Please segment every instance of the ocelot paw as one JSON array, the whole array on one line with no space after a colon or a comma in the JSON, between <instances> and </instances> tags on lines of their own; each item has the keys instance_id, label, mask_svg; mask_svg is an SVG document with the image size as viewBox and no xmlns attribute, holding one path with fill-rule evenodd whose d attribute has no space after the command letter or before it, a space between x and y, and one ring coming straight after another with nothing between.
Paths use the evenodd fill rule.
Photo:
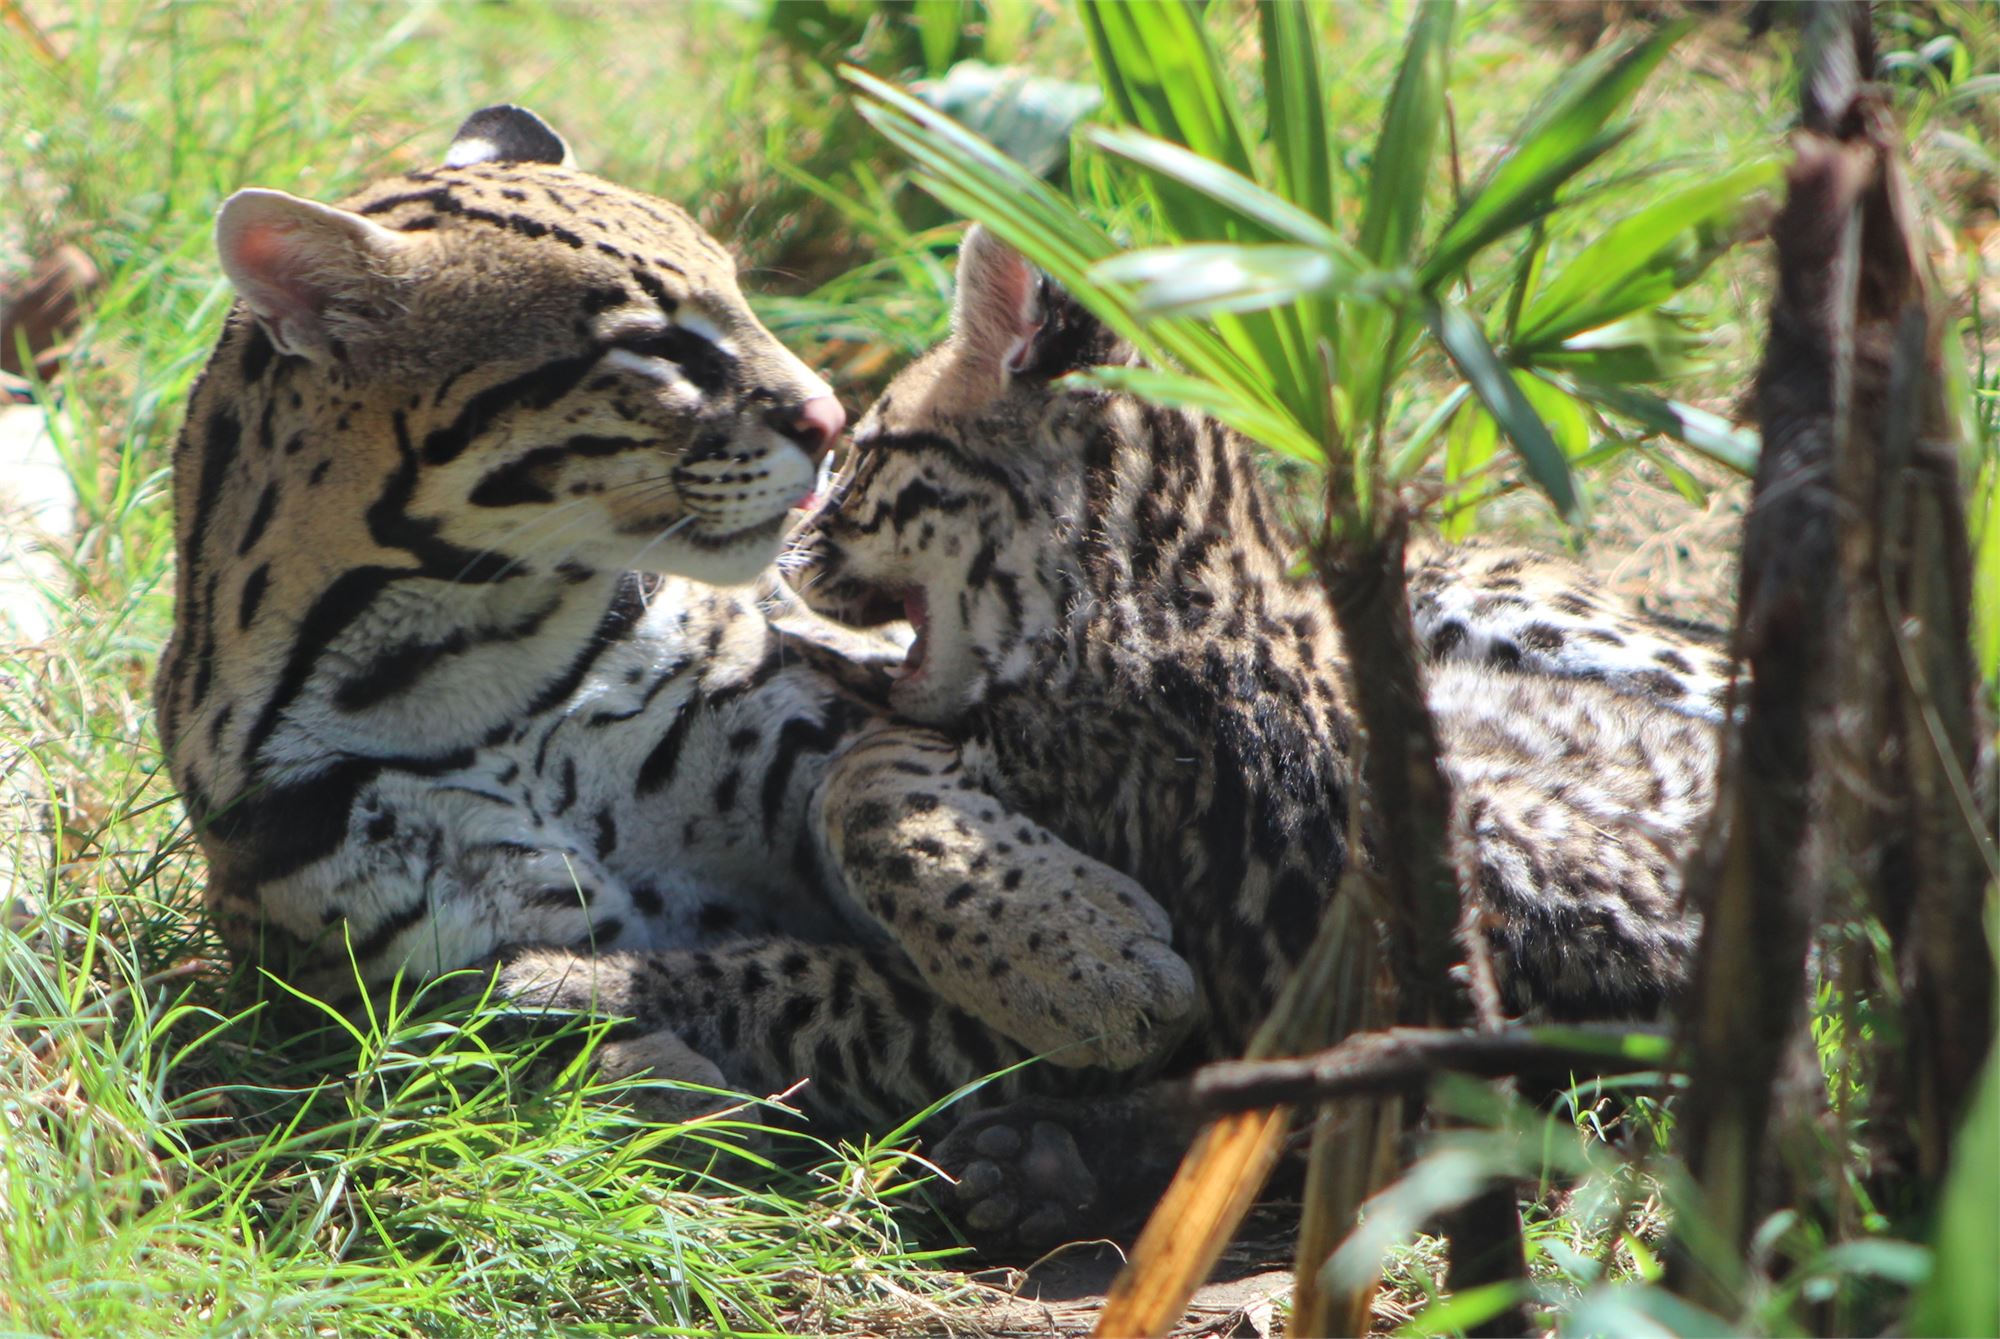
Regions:
<instances>
[{"instance_id":1,"label":"ocelot paw","mask_svg":"<svg viewBox=\"0 0 2000 1339\"><path fill-rule=\"evenodd\" d=\"M1201 1001L1190 966L1165 941L1115 932L1096 934L1091 924L1051 930L1049 942L1030 946L982 1003L981 1013L995 1026L1064 1067L1099 1066L1115 1070L1136 1069L1171 1052L1196 1021Z\"/></svg>"},{"instance_id":2,"label":"ocelot paw","mask_svg":"<svg viewBox=\"0 0 2000 1339\"><path fill-rule=\"evenodd\" d=\"M670 1028L633 1022L615 1025L592 1054L596 1072L607 1080L649 1079L624 1090L619 1099L648 1121L679 1123L737 1105L722 1069L687 1044ZM629 1017L640 1012L632 990L630 970L617 954L587 955L560 950L526 950L512 957L500 970L494 990L521 1023L559 1022L570 1017Z\"/></svg>"},{"instance_id":3,"label":"ocelot paw","mask_svg":"<svg viewBox=\"0 0 2000 1339\"><path fill-rule=\"evenodd\" d=\"M1115 1098L1092 1102L1029 1098L967 1117L940 1143L933 1160L953 1180L947 1191L950 1208L968 1238L985 1254L1007 1257L1039 1254L1064 1242L1118 1234L1136 1226L1168 1182L1195 1128L1176 1087L1161 1083Z\"/></svg>"},{"instance_id":4,"label":"ocelot paw","mask_svg":"<svg viewBox=\"0 0 2000 1339\"><path fill-rule=\"evenodd\" d=\"M1037 1252L1092 1233L1102 1190L1071 1132L1063 1124L1008 1110L977 1117L948 1136L938 1151L937 1162L957 1181L948 1192L966 1233L985 1252Z\"/></svg>"}]
</instances>

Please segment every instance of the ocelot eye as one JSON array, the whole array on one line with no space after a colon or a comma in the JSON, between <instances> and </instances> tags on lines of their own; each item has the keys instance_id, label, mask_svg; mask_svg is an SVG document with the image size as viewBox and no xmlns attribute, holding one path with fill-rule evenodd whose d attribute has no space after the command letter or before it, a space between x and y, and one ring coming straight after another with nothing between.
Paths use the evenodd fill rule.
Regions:
<instances>
[{"instance_id":1,"label":"ocelot eye","mask_svg":"<svg viewBox=\"0 0 2000 1339\"><path fill-rule=\"evenodd\" d=\"M614 347L645 357L659 358L674 363L685 378L705 393L713 394L728 388L734 377L735 359L701 334L679 326L669 325L663 329L618 340Z\"/></svg>"}]
</instances>

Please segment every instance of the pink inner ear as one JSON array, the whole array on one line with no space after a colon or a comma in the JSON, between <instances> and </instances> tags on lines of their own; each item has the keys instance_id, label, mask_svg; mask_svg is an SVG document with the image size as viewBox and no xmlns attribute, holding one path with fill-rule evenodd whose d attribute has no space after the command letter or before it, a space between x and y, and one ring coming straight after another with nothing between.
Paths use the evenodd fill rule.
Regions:
<instances>
[{"instance_id":1,"label":"pink inner ear","mask_svg":"<svg viewBox=\"0 0 2000 1339\"><path fill-rule=\"evenodd\" d=\"M283 242L279 235L282 230L269 224L254 224L240 232L236 239L237 260L246 268L267 276L276 268L283 251Z\"/></svg>"},{"instance_id":2,"label":"pink inner ear","mask_svg":"<svg viewBox=\"0 0 2000 1339\"><path fill-rule=\"evenodd\" d=\"M258 220L241 227L233 237L234 267L239 275L257 288L255 305L269 304L316 314L324 305L323 296L302 276L297 231L274 221Z\"/></svg>"},{"instance_id":3,"label":"pink inner ear","mask_svg":"<svg viewBox=\"0 0 2000 1339\"><path fill-rule=\"evenodd\" d=\"M1017 338L1014 345L1009 351L1005 360L1005 366L1009 372L1017 373L1025 369L1032 360L1035 339L1043 327L1043 322L1037 321L1025 329Z\"/></svg>"},{"instance_id":4,"label":"pink inner ear","mask_svg":"<svg viewBox=\"0 0 2000 1339\"><path fill-rule=\"evenodd\" d=\"M960 290L955 323L959 336L975 358L988 359L1010 372L1022 369L1031 354L1033 339L1041 324L1038 300L1036 271L1016 252L980 229L970 234L962 252L958 278Z\"/></svg>"},{"instance_id":5,"label":"pink inner ear","mask_svg":"<svg viewBox=\"0 0 2000 1339\"><path fill-rule=\"evenodd\" d=\"M1024 337L1040 326L1039 315L1036 309L1035 272L1018 253L1002 244L995 243L988 249L991 255L991 273L988 279L996 314L1010 319L1014 328Z\"/></svg>"}]
</instances>

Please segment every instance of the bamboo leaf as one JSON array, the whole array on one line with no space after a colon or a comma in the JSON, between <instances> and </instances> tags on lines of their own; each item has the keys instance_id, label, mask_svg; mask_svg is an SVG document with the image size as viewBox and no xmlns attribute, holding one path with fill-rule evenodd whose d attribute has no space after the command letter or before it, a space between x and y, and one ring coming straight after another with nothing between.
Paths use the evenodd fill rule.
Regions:
<instances>
[{"instance_id":1,"label":"bamboo leaf","mask_svg":"<svg viewBox=\"0 0 2000 1339\"><path fill-rule=\"evenodd\" d=\"M1932 1273L1933 1259L1931 1251L1914 1243L1878 1237L1838 1242L1826 1249L1813 1263L1813 1273L1850 1274L1879 1278L1907 1287L1915 1287L1927 1281Z\"/></svg>"},{"instance_id":2,"label":"bamboo leaf","mask_svg":"<svg viewBox=\"0 0 2000 1339\"><path fill-rule=\"evenodd\" d=\"M842 75L874 100L862 102L860 113L936 181L951 183L963 196L978 200L982 206L970 215L990 223L1009 243L1029 252L1011 231L1034 247L1031 258L1064 284L1080 280L1086 267L1117 250L1111 239L1032 173L939 110L856 67L842 67Z\"/></svg>"},{"instance_id":3,"label":"bamboo leaf","mask_svg":"<svg viewBox=\"0 0 2000 1339\"><path fill-rule=\"evenodd\" d=\"M1990 685L2000 682L2000 460L1990 458L1974 491L1972 513L1969 518L1974 548L1974 626L1975 654L1982 678Z\"/></svg>"},{"instance_id":4,"label":"bamboo leaf","mask_svg":"<svg viewBox=\"0 0 2000 1339\"><path fill-rule=\"evenodd\" d=\"M2000 1049L1988 1054L1957 1140L1934 1228L1935 1265L1904 1328L1907 1333L1923 1335L1970 1334L1991 1330L2000 1313L2000 1260L1991 1228L1992 1187L2000 1181Z\"/></svg>"},{"instance_id":5,"label":"bamboo leaf","mask_svg":"<svg viewBox=\"0 0 2000 1339\"><path fill-rule=\"evenodd\" d=\"M1274 181L1277 193L1313 217L1330 223L1334 217L1334 177L1327 128L1328 104L1321 74L1315 26L1319 18L1319 5L1309 0L1298 3L1268 4L1258 7L1263 52L1265 93L1269 134L1274 150Z\"/></svg>"},{"instance_id":6,"label":"bamboo leaf","mask_svg":"<svg viewBox=\"0 0 2000 1339\"><path fill-rule=\"evenodd\" d=\"M1233 246L1225 243L1135 251L1100 263L1090 273L1100 282L1121 282L1137 285L1137 308L1141 314L1193 315L1256 310L1293 302L1329 287L1334 277L1334 267L1323 252L1292 245Z\"/></svg>"},{"instance_id":7,"label":"bamboo leaf","mask_svg":"<svg viewBox=\"0 0 2000 1339\"><path fill-rule=\"evenodd\" d=\"M1628 1284L1599 1284L1589 1289L1572 1305L1560 1331L1563 1335L1619 1335L1638 1339L1725 1339L1740 1332L1741 1326L1707 1312L1661 1288Z\"/></svg>"},{"instance_id":8,"label":"bamboo leaf","mask_svg":"<svg viewBox=\"0 0 2000 1339\"><path fill-rule=\"evenodd\" d=\"M1092 126L1083 132L1087 142L1137 165L1155 178L1173 181L1201 194L1248 220L1259 239L1288 240L1328 251L1354 269L1370 268L1360 253L1324 221L1240 173L1165 140L1129 129ZM1189 240L1223 240L1213 234L1182 234Z\"/></svg>"},{"instance_id":9,"label":"bamboo leaf","mask_svg":"<svg viewBox=\"0 0 2000 1339\"><path fill-rule=\"evenodd\" d=\"M1198 315L1219 311L1250 311L1324 295L1374 296L1401 288L1393 277L1347 271L1323 250L1299 245L1278 243L1258 245L1207 244L1158 248L1126 253L1096 264L1090 272L1096 281L1136 286L1138 309L1142 314Z\"/></svg>"},{"instance_id":10,"label":"bamboo leaf","mask_svg":"<svg viewBox=\"0 0 2000 1339\"><path fill-rule=\"evenodd\" d=\"M1581 399L1636 422L1650 432L1664 435L1683 443L1710 459L1746 476L1754 472L1762 444L1756 431L1737 427L1716 414L1629 387L1555 378L1556 384L1567 386Z\"/></svg>"},{"instance_id":11,"label":"bamboo leaf","mask_svg":"<svg viewBox=\"0 0 2000 1339\"><path fill-rule=\"evenodd\" d=\"M1724 248L1715 241L1720 225L1738 214L1753 193L1774 183L1779 176L1776 160L1762 160L1672 193L1618 222L1569 260L1527 303L1512 347L1521 349L1556 343L1661 303L1693 281Z\"/></svg>"},{"instance_id":12,"label":"bamboo leaf","mask_svg":"<svg viewBox=\"0 0 2000 1339\"><path fill-rule=\"evenodd\" d=\"M1316 463L1324 462L1324 453L1319 443L1302 431L1295 421L1212 382L1172 372L1129 366L1106 366L1074 374L1079 382L1134 394L1159 405L1193 410L1209 415L1248 438L1294 458Z\"/></svg>"},{"instance_id":13,"label":"bamboo leaf","mask_svg":"<svg viewBox=\"0 0 2000 1339\"><path fill-rule=\"evenodd\" d=\"M1584 62L1548 106L1529 118L1512 140L1512 145L1463 204L1434 245L1419 277L1428 286L1449 282L1475 254L1507 232L1551 210L1558 189L1622 139L1625 131L1606 129L1689 25L1684 22L1662 27L1641 43L1608 50Z\"/></svg>"},{"instance_id":14,"label":"bamboo leaf","mask_svg":"<svg viewBox=\"0 0 2000 1339\"><path fill-rule=\"evenodd\" d=\"M966 5L963 0L914 0L912 18L917 28L927 74L934 76L942 75L950 66L956 54L964 27Z\"/></svg>"},{"instance_id":15,"label":"bamboo leaf","mask_svg":"<svg viewBox=\"0 0 2000 1339\"><path fill-rule=\"evenodd\" d=\"M1662 309L1645 310L1576 334L1556 346L1512 350L1514 358L1540 369L1562 369L1599 384L1648 383L1686 376L1700 369L1703 362L1696 356L1707 341L1684 318Z\"/></svg>"},{"instance_id":16,"label":"bamboo leaf","mask_svg":"<svg viewBox=\"0 0 2000 1339\"><path fill-rule=\"evenodd\" d=\"M1679 496L1691 506L1702 507L1708 502L1709 491L1691 472L1665 451L1654 448L1637 447L1644 458L1663 474Z\"/></svg>"},{"instance_id":17,"label":"bamboo leaf","mask_svg":"<svg viewBox=\"0 0 2000 1339\"><path fill-rule=\"evenodd\" d=\"M1448 0L1425 0L1419 7L1385 108L1383 124L1375 146L1370 182L1363 213L1359 250L1370 261L1382 268L1397 268L1410 257L1420 222L1439 127L1442 121L1450 42L1456 6Z\"/></svg>"},{"instance_id":18,"label":"bamboo leaf","mask_svg":"<svg viewBox=\"0 0 2000 1339\"><path fill-rule=\"evenodd\" d=\"M1628 130L1606 131L1569 149L1567 153L1543 163L1534 178L1506 183L1506 190L1472 196L1437 241L1419 272L1420 283L1441 288L1457 279L1477 254L1509 232L1556 212L1556 191L1627 138Z\"/></svg>"},{"instance_id":19,"label":"bamboo leaf","mask_svg":"<svg viewBox=\"0 0 2000 1339\"><path fill-rule=\"evenodd\" d=\"M1186 0L1170 0L1140 5L1083 0L1079 7L1099 75L1113 108L1125 123L1255 182L1259 171L1229 85L1195 7ZM1172 233L1186 240L1263 240L1254 233L1244 233L1242 216L1227 204L1169 179L1153 179L1147 183L1156 208Z\"/></svg>"},{"instance_id":20,"label":"bamboo leaf","mask_svg":"<svg viewBox=\"0 0 2000 1339\"><path fill-rule=\"evenodd\" d=\"M1534 1038L1551 1046L1598 1051L1608 1060L1671 1069L1676 1065L1676 1038L1667 1032L1638 1025L1619 1032L1600 1027L1574 1027L1557 1024L1535 1026L1528 1031Z\"/></svg>"},{"instance_id":21,"label":"bamboo leaf","mask_svg":"<svg viewBox=\"0 0 2000 1339\"><path fill-rule=\"evenodd\" d=\"M1560 515L1572 523L1580 523L1581 511L1566 457L1557 446L1548 429L1472 319L1452 304L1433 304L1430 313L1431 329L1446 353L1520 455L1529 476L1551 500Z\"/></svg>"},{"instance_id":22,"label":"bamboo leaf","mask_svg":"<svg viewBox=\"0 0 2000 1339\"><path fill-rule=\"evenodd\" d=\"M1364 201L1358 249L1364 260L1378 268L1399 271L1408 263L1415 246L1444 108L1450 44L1457 9L1451 0L1424 0L1416 12L1383 114ZM1371 523L1380 432L1389 396L1388 389L1409 349L1412 327L1400 312L1373 305L1343 312L1337 344L1335 400L1347 417L1338 425L1344 438L1356 443L1355 504L1363 523Z\"/></svg>"},{"instance_id":23,"label":"bamboo leaf","mask_svg":"<svg viewBox=\"0 0 2000 1339\"><path fill-rule=\"evenodd\" d=\"M1565 390L1526 370L1517 368L1513 372L1514 380L1549 430L1552 438L1566 458L1576 462L1590 451L1592 434L1588 416L1583 406Z\"/></svg>"},{"instance_id":24,"label":"bamboo leaf","mask_svg":"<svg viewBox=\"0 0 2000 1339\"><path fill-rule=\"evenodd\" d=\"M842 75L868 95L860 109L864 118L918 165L918 183L959 214L979 220L1070 291L1111 328L1156 363L1169 361L1277 407L1271 376L1247 362L1213 331L1189 320L1155 318L1141 323L1128 290L1090 282L1088 268L1118 250L1109 236L1034 175L936 109L864 71L843 66Z\"/></svg>"},{"instance_id":25,"label":"bamboo leaf","mask_svg":"<svg viewBox=\"0 0 2000 1339\"><path fill-rule=\"evenodd\" d=\"M1322 251L1338 272L1365 269L1354 249L1325 224L1246 177L1174 144L1129 130L1092 129L1089 141L1141 167L1155 183L1171 183L1213 202L1217 217L1231 220L1226 225L1212 222L1206 234L1174 229L1184 240L1289 238ZM1222 339L1247 363L1257 366L1272 391L1316 438L1323 435L1325 408L1320 365L1313 352L1318 340L1307 338L1298 310L1271 310L1273 302L1247 302L1208 308ZM1394 286L1394 280L1371 280L1383 289Z\"/></svg>"},{"instance_id":26,"label":"bamboo leaf","mask_svg":"<svg viewBox=\"0 0 2000 1339\"><path fill-rule=\"evenodd\" d=\"M1129 122L1195 159L1211 161L1254 185L1260 184L1259 165L1243 126L1234 93L1193 0L1169 0L1143 5L1082 0L1081 11L1102 82L1115 107ZM1294 311L1234 311L1218 308L1209 312L1219 335L1318 434L1323 402L1313 389L1316 367ZM1211 195L1166 175L1148 177L1148 191L1161 218L1180 240L1266 241L1262 230L1235 201Z\"/></svg>"},{"instance_id":27,"label":"bamboo leaf","mask_svg":"<svg viewBox=\"0 0 2000 1339\"><path fill-rule=\"evenodd\" d=\"M1492 459L1498 448L1497 428L1493 417L1478 405L1468 405L1454 420L1447 438L1443 478L1450 487L1446 495L1446 513L1441 525L1441 533L1446 540L1456 542L1469 537L1477 527L1476 490L1466 487L1464 481L1484 468Z\"/></svg>"},{"instance_id":28,"label":"bamboo leaf","mask_svg":"<svg viewBox=\"0 0 2000 1339\"><path fill-rule=\"evenodd\" d=\"M1459 407L1471 393L1470 388L1461 381L1413 430L1398 449L1389 466L1389 478L1393 481L1400 481L1413 475L1425 462L1438 432L1454 419Z\"/></svg>"},{"instance_id":29,"label":"bamboo leaf","mask_svg":"<svg viewBox=\"0 0 2000 1339\"><path fill-rule=\"evenodd\" d=\"M1333 159L1327 130L1328 102L1321 75L1317 27L1322 16L1318 0L1300 0L1296 3L1259 6L1264 65L1267 130L1273 149L1274 183L1278 194L1308 214L1330 224L1335 216ZM1325 375L1326 367L1318 353L1338 338L1337 309L1333 294L1324 292L1301 300L1288 315L1296 336L1292 346L1308 354L1302 372L1309 381ZM1324 437L1327 427L1324 395L1314 397L1322 407L1315 426Z\"/></svg>"},{"instance_id":30,"label":"bamboo leaf","mask_svg":"<svg viewBox=\"0 0 2000 1339\"><path fill-rule=\"evenodd\" d=\"M1125 121L1254 179L1258 171L1229 83L1195 6L1184 0L1135 5L1108 0L1083 0L1080 9L1099 75L1115 108Z\"/></svg>"}]
</instances>

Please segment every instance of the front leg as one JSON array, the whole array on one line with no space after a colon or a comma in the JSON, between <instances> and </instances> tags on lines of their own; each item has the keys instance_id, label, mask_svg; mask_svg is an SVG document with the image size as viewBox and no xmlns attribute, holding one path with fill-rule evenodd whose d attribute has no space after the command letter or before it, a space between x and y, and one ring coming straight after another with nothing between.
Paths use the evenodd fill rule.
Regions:
<instances>
[{"instance_id":1,"label":"front leg","mask_svg":"<svg viewBox=\"0 0 2000 1339\"><path fill-rule=\"evenodd\" d=\"M1171 947L1168 914L1130 877L1074 850L1042 826L1013 813L965 776L955 744L934 731L894 725L873 732L852 745L830 768L812 812L818 835L854 900L890 934L931 990L1016 1041L1065 1066L1101 1065L1126 1070L1163 1057L1191 1026L1199 1006L1193 973Z\"/></svg>"},{"instance_id":2,"label":"front leg","mask_svg":"<svg viewBox=\"0 0 2000 1339\"><path fill-rule=\"evenodd\" d=\"M1028 1053L926 989L900 956L893 952L768 937L708 950L582 952L566 949L526 949L513 954L500 972L496 993L527 1016L545 1011L620 1018L594 1057L599 1071L612 1079L643 1075L753 1093L776 1093L808 1080L792 1100L815 1119L833 1128L882 1127L916 1112L955 1088L1018 1064ZM679 1119L727 1104L712 1094L666 1090L647 1101L650 1115ZM1036 1066L997 1084L996 1095L1017 1094Z\"/></svg>"}]
</instances>

